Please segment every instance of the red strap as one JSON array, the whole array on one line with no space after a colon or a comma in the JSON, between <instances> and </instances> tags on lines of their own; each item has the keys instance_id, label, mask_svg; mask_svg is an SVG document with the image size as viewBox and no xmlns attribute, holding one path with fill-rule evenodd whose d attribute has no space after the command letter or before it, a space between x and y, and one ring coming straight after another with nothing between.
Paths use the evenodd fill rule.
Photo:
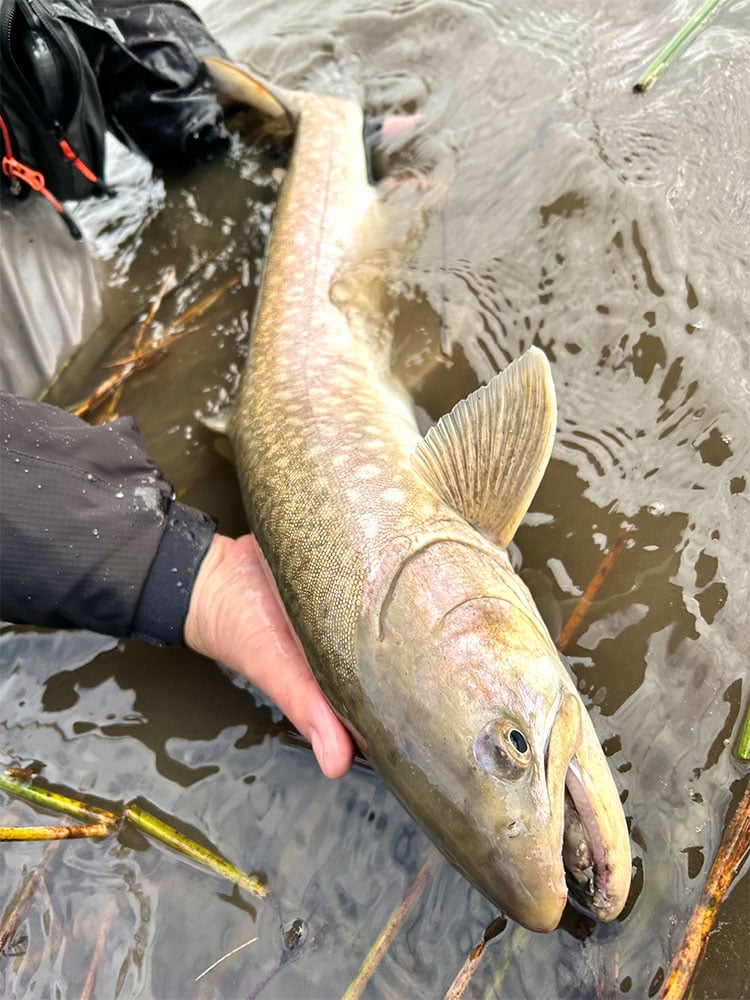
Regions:
<instances>
[{"instance_id":1,"label":"red strap","mask_svg":"<svg viewBox=\"0 0 750 1000\"><path fill-rule=\"evenodd\" d=\"M75 239L81 239L83 235L73 219L65 210L63 206L52 194L47 188L44 176L41 172L34 170L16 159L12 154L12 148L9 131L3 118L0 114L0 133L3 139L5 154L0 162L0 171L11 180L16 179L26 184L33 190L41 194L56 210L60 215Z\"/></svg>"},{"instance_id":2,"label":"red strap","mask_svg":"<svg viewBox=\"0 0 750 1000\"><path fill-rule=\"evenodd\" d=\"M33 190L41 192L45 189L45 179L42 173L36 171L17 160L11 156L6 156L2 158L2 172L11 179L16 178L22 181L29 186Z\"/></svg>"},{"instance_id":3,"label":"red strap","mask_svg":"<svg viewBox=\"0 0 750 1000\"><path fill-rule=\"evenodd\" d=\"M59 140L59 146L64 156L92 183L96 183L98 180L97 176L80 159L65 139Z\"/></svg>"}]
</instances>

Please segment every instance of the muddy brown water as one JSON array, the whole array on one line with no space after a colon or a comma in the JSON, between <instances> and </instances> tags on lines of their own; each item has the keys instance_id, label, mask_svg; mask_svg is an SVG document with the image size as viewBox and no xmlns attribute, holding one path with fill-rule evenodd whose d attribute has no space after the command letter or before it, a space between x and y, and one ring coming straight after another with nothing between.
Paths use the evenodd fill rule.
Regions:
<instances>
[{"instance_id":1,"label":"muddy brown water","mask_svg":"<svg viewBox=\"0 0 750 1000\"><path fill-rule=\"evenodd\" d=\"M642 67L690 13L692 4L640 1L632 5L489 3L257 3L250 12L231 3L203 0L197 7L232 52L283 84L357 88L369 111L420 110L423 128L391 161L428 172L446 192L428 211L421 239L393 279L394 363L424 414L434 418L533 342L550 356L559 398L558 434L549 471L516 540L526 575L553 630L559 629L624 523L635 530L571 648L569 661L616 775L630 825L634 857L633 891L623 917L606 927L568 910L559 930L541 937L509 924L488 948L467 995L510 998L654 996L700 890L747 772L731 753L747 703L750 302L749 286L750 8L728 1L649 94L635 97L630 89ZM244 899L225 883L129 830L103 842L71 842L54 848L27 915L0 964L0 992L7 997L75 996L84 988L100 932L105 944L94 971L94 996L326 998L341 995L429 852L428 841L373 774L358 767L336 784L321 777L309 752L294 745L279 715L256 692L197 656L77 633L42 633L10 628L1 633L0 750L4 759L42 760L49 782L113 801L137 799L244 868L264 871L274 894L264 903ZM176 267L177 285L158 312L155 331L215 291L215 299L158 366L135 377L123 394L118 410L135 414L148 445L185 500L211 511L229 534L243 531L243 515L231 465L217 451L199 419L230 400L247 346L255 290L274 198L273 155L246 130L227 161L161 180L117 155L128 198L80 209L101 261L108 319L57 381L50 398L69 405L102 379L101 361L124 354L168 266ZM451 866L442 863L367 987L368 997L440 997L496 912ZM743 877L724 906L695 988L698 997L741 997L750 994L747 951L748 876ZM45 847L10 843L0 851L0 885L6 902ZM41 810L3 798L0 810L6 822L40 822ZM195 982L212 962L252 937L258 940Z\"/></svg>"}]
</instances>

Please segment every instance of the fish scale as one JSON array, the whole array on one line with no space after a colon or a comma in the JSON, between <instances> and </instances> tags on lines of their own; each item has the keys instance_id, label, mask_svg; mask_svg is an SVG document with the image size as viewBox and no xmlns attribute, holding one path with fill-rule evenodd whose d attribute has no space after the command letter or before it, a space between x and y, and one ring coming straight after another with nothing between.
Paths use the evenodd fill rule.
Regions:
<instances>
[{"instance_id":1,"label":"fish scale","mask_svg":"<svg viewBox=\"0 0 750 1000\"><path fill-rule=\"evenodd\" d=\"M419 437L415 420L404 412L398 393L387 385L387 338L374 349L372 339L331 300L331 288L356 247L357 221L376 209L361 142L362 116L358 106L332 97L302 104L293 155L274 216L249 361L239 390L231 432L251 525L261 544L293 623L327 693L341 696L341 677L356 685L356 628L367 569L389 538L413 528L413 518L398 500L417 490L424 494L423 503L437 511L436 499L415 479L409 457ZM336 150L350 150L356 140L359 156L337 154ZM311 161L318 165L312 178L308 167ZM344 699L348 703L357 691L351 690ZM394 421L394 402L401 411ZM376 475L359 476L376 468Z\"/></svg>"}]
</instances>

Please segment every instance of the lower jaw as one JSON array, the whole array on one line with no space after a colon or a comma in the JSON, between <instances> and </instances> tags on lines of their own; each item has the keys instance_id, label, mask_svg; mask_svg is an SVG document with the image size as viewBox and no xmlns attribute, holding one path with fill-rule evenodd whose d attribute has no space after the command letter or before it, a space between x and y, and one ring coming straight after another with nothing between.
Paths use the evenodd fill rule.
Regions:
<instances>
[{"instance_id":1,"label":"lower jaw","mask_svg":"<svg viewBox=\"0 0 750 1000\"><path fill-rule=\"evenodd\" d=\"M598 830L582 784L570 767L566 779L565 810L565 824L563 854L570 899L575 907L606 921L610 905L606 883L606 868L603 862L604 850Z\"/></svg>"}]
</instances>

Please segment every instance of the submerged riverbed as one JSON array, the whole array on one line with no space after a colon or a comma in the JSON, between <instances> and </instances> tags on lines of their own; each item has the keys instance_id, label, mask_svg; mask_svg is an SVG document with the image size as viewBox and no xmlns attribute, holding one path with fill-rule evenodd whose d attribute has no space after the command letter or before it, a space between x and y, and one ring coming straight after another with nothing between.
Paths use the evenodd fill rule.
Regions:
<instances>
[{"instance_id":1,"label":"submerged riverbed","mask_svg":"<svg viewBox=\"0 0 750 1000\"><path fill-rule=\"evenodd\" d=\"M655 995L695 902L747 773L731 754L747 702L750 421L749 176L750 11L745 3L727 2L648 94L634 96L631 86L650 58L691 13L692 4L642 1L628 7L493 2L368 4L256 3L250 11L225 1L203 0L196 7L232 54L284 85L357 89L370 113L419 110L424 124L392 161L427 172L445 193L425 210L424 232L392 282L395 365L425 416L434 418L534 342L550 357L558 395L558 432L550 468L516 540L527 579L555 635L624 526L633 532L569 651L569 662L615 772L630 825L635 866L630 901L619 921L604 927L569 909L557 931L541 937L509 923L491 943L466 995L474 997L557 998ZM7 760L42 761L47 781L112 802L137 800L247 870L264 871L273 895L259 903L129 829L107 840L61 843L47 856L43 885L0 968L0 994L9 997L75 996L83 990L100 934L104 945L95 966L94 997L340 997L429 854L429 842L372 772L360 767L331 784L258 693L195 655L92 636L7 629L0 636L0 755ZM122 200L79 210L101 259L107 319L52 389L51 400L70 406L102 381L102 360L124 356L169 267L177 277L152 326L157 333L201 302L165 359L127 384L117 410L134 414L150 449L184 500L210 511L228 534L245 530L233 470L199 420L230 400L242 366L275 191L273 151L246 129L226 161L160 180L119 152ZM497 911L459 875L442 862L367 987L369 997L441 996ZM747 953L748 877L744 875L723 909L695 990L698 997L740 997L750 992ZM6 844L0 853L3 906L44 853L44 845ZM2 799L7 823L41 822L39 809ZM208 965L253 937L258 939L196 982Z\"/></svg>"}]
</instances>

